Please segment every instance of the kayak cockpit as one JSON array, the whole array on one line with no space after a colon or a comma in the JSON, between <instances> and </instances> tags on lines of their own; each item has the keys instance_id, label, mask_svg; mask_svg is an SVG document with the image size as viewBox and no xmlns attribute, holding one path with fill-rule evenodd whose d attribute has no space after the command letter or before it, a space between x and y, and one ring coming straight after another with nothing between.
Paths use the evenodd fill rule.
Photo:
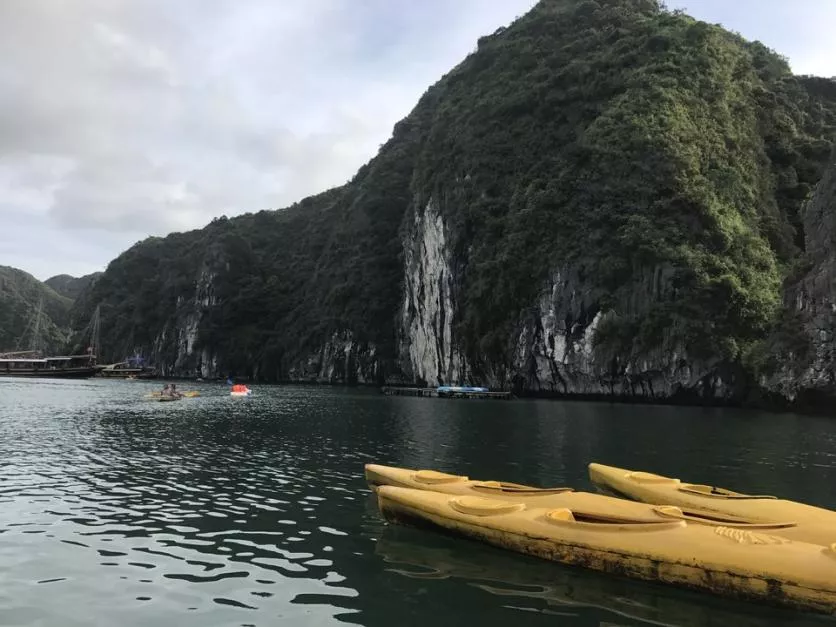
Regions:
<instances>
[{"instance_id":1,"label":"kayak cockpit","mask_svg":"<svg viewBox=\"0 0 836 627\"><path fill-rule=\"evenodd\" d=\"M589 531L623 532L628 531L632 532L649 531L663 531L687 526L685 521L668 519L626 518L603 516L597 513L589 513L568 508L558 508L547 512L544 517L548 523L566 526L574 526Z\"/></svg>"},{"instance_id":2,"label":"kayak cockpit","mask_svg":"<svg viewBox=\"0 0 836 627\"><path fill-rule=\"evenodd\" d=\"M412 480L418 483L430 485L434 485L454 483L465 482L469 480L468 476L458 475L454 475L447 473L431 470L419 470L411 474Z\"/></svg>"},{"instance_id":3,"label":"kayak cockpit","mask_svg":"<svg viewBox=\"0 0 836 627\"><path fill-rule=\"evenodd\" d=\"M493 494L497 493L512 494L520 496L535 495L543 496L544 495L569 493L574 491L572 488L566 487L541 488L508 482L494 481L482 481L475 483L472 487L478 492L483 492L487 494Z\"/></svg>"},{"instance_id":4,"label":"kayak cockpit","mask_svg":"<svg viewBox=\"0 0 836 627\"><path fill-rule=\"evenodd\" d=\"M671 529L686 526L685 521L666 518L635 518L611 516L597 512L591 512L563 507L547 510L542 518L550 523L574 526L588 530L619 531L629 530L634 531ZM528 509L525 504L472 496L451 497L447 502L448 506L459 513L482 518L507 515Z\"/></svg>"},{"instance_id":5,"label":"kayak cockpit","mask_svg":"<svg viewBox=\"0 0 836 627\"><path fill-rule=\"evenodd\" d=\"M536 495L559 494L573 491L573 489L565 487L542 488L509 482L499 481L473 481L471 487L475 490L490 494L503 493L523 496L528 495ZM414 482L427 485L440 485L469 482L471 481L468 476L450 474L432 470L419 470L411 474L411 478Z\"/></svg>"},{"instance_id":6,"label":"kayak cockpit","mask_svg":"<svg viewBox=\"0 0 836 627\"><path fill-rule=\"evenodd\" d=\"M796 526L796 522L758 522L737 517L723 516L714 517L704 513L685 512L677 506L655 506L644 516L625 515L620 513L586 509L582 507L562 507L549 510L544 515L547 522L576 524L588 529L618 529L622 530L659 529L673 528L688 524L744 530L761 530L778 529ZM461 496L448 499L448 506L461 513L481 517L498 516L523 511L528 509L525 503L496 500L477 496Z\"/></svg>"},{"instance_id":7,"label":"kayak cockpit","mask_svg":"<svg viewBox=\"0 0 836 627\"><path fill-rule=\"evenodd\" d=\"M777 497L769 495L752 495L739 493L719 487L699 484L681 484L677 489L682 492L711 498L728 499L777 499Z\"/></svg>"},{"instance_id":8,"label":"kayak cockpit","mask_svg":"<svg viewBox=\"0 0 836 627\"><path fill-rule=\"evenodd\" d=\"M775 522L764 522L727 515L716 515L700 511L687 511L675 506L656 506L652 508L656 515L684 520L691 523L712 526L721 526L735 528L758 529L777 529L797 526L797 522L793 521Z\"/></svg>"}]
</instances>

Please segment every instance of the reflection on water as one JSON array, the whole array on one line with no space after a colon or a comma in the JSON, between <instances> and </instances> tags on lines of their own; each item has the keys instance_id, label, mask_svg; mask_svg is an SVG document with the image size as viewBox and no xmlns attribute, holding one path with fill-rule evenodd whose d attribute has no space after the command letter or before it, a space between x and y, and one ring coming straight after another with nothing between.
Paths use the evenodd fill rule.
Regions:
<instances>
[{"instance_id":1,"label":"reflection on water","mask_svg":"<svg viewBox=\"0 0 836 627\"><path fill-rule=\"evenodd\" d=\"M257 387L253 398L229 398L226 386L200 384L201 397L170 403L150 402L143 396L161 386L142 382L98 381L63 382L0 379L0 625L271 625L283 620L288 624L453 625L476 621L488 627L505 623L595 625L722 625L835 624L827 619L780 612L646 584L610 578L427 533L386 527L364 482L363 463L371 461L460 472L479 477L589 489L585 466L591 460L673 474L747 490L767 490L835 507L836 429L823 419L681 409L528 402L506 403L384 397L373 391L307 387Z\"/></svg>"},{"instance_id":2,"label":"reflection on water","mask_svg":"<svg viewBox=\"0 0 836 627\"><path fill-rule=\"evenodd\" d=\"M500 602L548 616L558 615L573 618L573 624L645 625L679 625L683 627L725 627L730 625L745 627L780 621L775 624L820 624L818 618L805 622L797 613L716 599L709 596L600 575L579 569L568 568L448 537L434 538L430 546L424 532L406 528L388 527L377 542L376 551L388 565L387 571L416 580L456 580L500 598Z\"/></svg>"}]
</instances>

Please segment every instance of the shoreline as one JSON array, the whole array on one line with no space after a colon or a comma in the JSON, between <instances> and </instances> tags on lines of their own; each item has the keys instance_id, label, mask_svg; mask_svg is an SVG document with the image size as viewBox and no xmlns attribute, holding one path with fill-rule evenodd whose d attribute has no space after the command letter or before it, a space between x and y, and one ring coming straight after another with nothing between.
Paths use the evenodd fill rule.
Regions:
<instances>
[{"instance_id":1,"label":"shoreline","mask_svg":"<svg viewBox=\"0 0 836 627\"><path fill-rule=\"evenodd\" d=\"M613 404L707 408L723 408L803 415L836 418L836 397L818 390L806 390L799 393L795 400L791 401L783 396L757 389L744 396L733 398L707 398L686 392L672 396L660 397L590 393L567 393L545 390L509 390L491 389L491 392L510 393L510 401L543 400ZM235 377L236 381L254 385L283 386L303 386L336 388L377 389L382 396L384 388L396 388L423 387L402 382L395 384L382 383L329 381L304 379L299 380L262 381L245 377ZM193 377L177 376L160 377L153 379L143 379L142 382L167 381L226 385L226 378L197 380ZM478 400L474 399L451 399L456 400ZM438 401L437 397L426 397Z\"/></svg>"}]
</instances>

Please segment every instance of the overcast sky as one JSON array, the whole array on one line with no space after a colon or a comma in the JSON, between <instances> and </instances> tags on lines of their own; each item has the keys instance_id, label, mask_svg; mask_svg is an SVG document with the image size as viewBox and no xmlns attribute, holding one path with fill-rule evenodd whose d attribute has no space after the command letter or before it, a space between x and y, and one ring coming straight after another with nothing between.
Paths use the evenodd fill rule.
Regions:
<instances>
[{"instance_id":1,"label":"overcast sky","mask_svg":"<svg viewBox=\"0 0 836 627\"><path fill-rule=\"evenodd\" d=\"M0 264L19 267L42 279L60 273L79 275L102 269L123 250L142 237L199 227L218 215L277 208L347 180L389 137L393 124L406 115L426 88L473 50L478 37L510 22L533 6L534 0L72 0L1 0L0 13ZM836 76L836 0L670 0L667 4L762 41L789 58L796 72Z\"/></svg>"}]
</instances>

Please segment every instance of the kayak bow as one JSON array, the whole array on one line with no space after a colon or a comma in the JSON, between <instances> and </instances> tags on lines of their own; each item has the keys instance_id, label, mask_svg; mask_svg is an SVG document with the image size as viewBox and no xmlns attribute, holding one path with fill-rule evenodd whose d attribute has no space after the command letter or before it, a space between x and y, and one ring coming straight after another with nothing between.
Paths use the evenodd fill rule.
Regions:
<instances>
[{"instance_id":1,"label":"kayak bow","mask_svg":"<svg viewBox=\"0 0 836 627\"><path fill-rule=\"evenodd\" d=\"M676 506L695 514L717 517L736 517L767 524L782 521L793 521L795 525L784 530L781 535L796 540L827 546L836 539L836 512L821 508L768 495L755 495L738 493L727 489L704 485L684 483L678 479L650 473L591 463L588 468L590 478L593 483L611 492L644 503Z\"/></svg>"}]
</instances>

